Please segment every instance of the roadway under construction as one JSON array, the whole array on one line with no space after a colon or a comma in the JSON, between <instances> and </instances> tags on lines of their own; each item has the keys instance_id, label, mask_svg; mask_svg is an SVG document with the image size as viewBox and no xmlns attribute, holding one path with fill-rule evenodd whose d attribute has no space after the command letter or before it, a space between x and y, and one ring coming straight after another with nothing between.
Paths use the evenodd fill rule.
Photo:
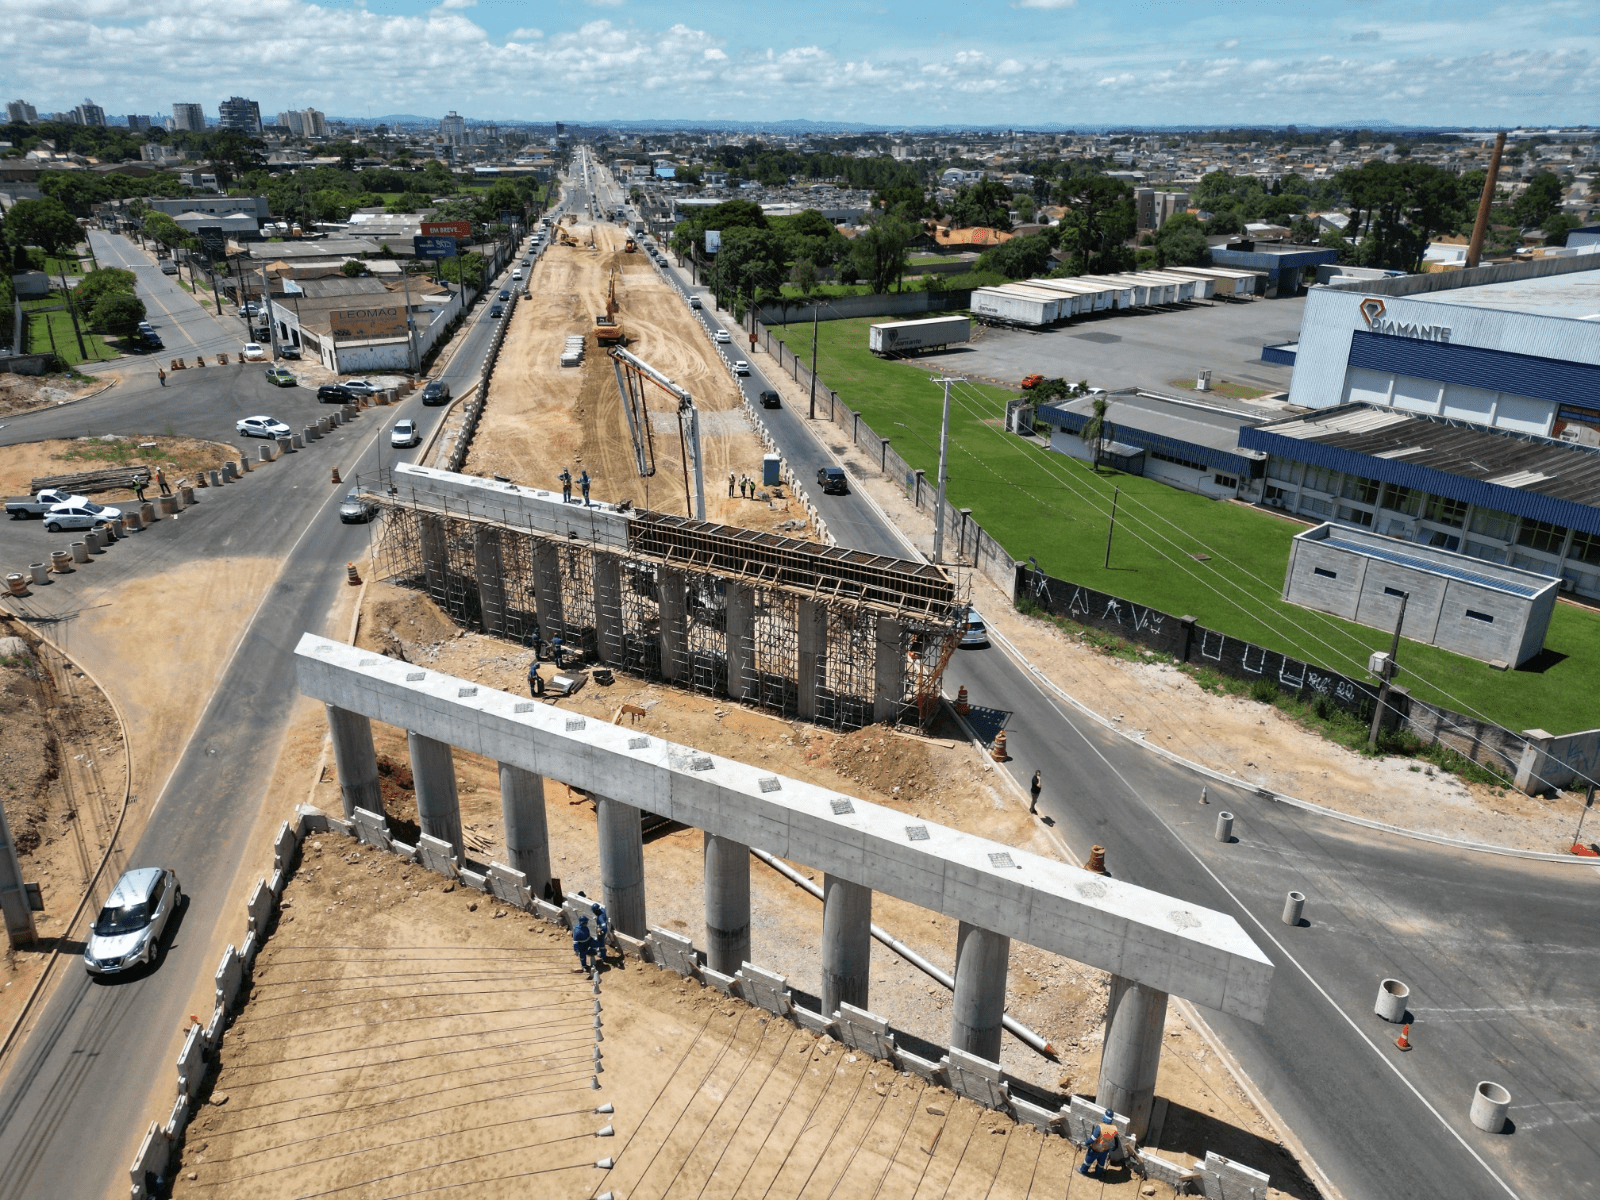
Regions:
<instances>
[{"instance_id":1,"label":"roadway under construction","mask_svg":"<svg viewBox=\"0 0 1600 1200\"><path fill-rule=\"evenodd\" d=\"M384 513L377 557L381 576L398 585L423 590L459 625L525 644L537 630L546 643L556 636L588 662L845 730L879 722L927 721L936 709L943 670L957 643L966 605L939 567L620 505L568 502L558 493L402 463L363 489Z\"/></svg>"}]
</instances>

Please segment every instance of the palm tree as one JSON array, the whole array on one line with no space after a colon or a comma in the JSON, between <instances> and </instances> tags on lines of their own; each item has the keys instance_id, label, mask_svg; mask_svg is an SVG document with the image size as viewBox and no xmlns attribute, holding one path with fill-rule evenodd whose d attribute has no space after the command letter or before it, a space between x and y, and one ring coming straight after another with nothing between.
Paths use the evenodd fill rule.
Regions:
<instances>
[{"instance_id":1,"label":"palm tree","mask_svg":"<svg viewBox=\"0 0 1600 1200\"><path fill-rule=\"evenodd\" d=\"M1093 469L1097 474L1104 445L1114 438L1114 428L1106 417L1108 406L1108 398L1102 394L1092 401L1092 415L1079 432L1079 436L1084 442L1093 444Z\"/></svg>"}]
</instances>

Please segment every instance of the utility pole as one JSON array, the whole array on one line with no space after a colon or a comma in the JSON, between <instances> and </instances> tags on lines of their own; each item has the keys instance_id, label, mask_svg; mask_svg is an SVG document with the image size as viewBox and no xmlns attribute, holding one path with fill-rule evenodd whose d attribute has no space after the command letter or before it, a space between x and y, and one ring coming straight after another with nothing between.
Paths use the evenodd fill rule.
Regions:
<instances>
[{"instance_id":1,"label":"utility pole","mask_svg":"<svg viewBox=\"0 0 1600 1200\"><path fill-rule=\"evenodd\" d=\"M266 265L263 261L260 270L262 293L262 314L265 318L268 326L271 350L274 363L280 360L280 349L276 321L272 313L268 279L266 271Z\"/></svg>"},{"instance_id":2,"label":"utility pole","mask_svg":"<svg viewBox=\"0 0 1600 1200\"><path fill-rule=\"evenodd\" d=\"M420 369L414 333L409 285L409 277L402 273L405 302L405 322L408 347L408 356L407 367L409 372L418 373Z\"/></svg>"},{"instance_id":3,"label":"utility pole","mask_svg":"<svg viewBox=\"0 0 1600 1200\"><path fill-rule=\"evenodd\" d=\"M818 342L818 310L814 302L813 307L813 328L810 385L809 419L815 420L816 415L816 381ZM948 381L946 381L945 390L945 420L948 424ZM936 548L934 557L937 561L938 554Z\"/></svg>"},{"instance_id":4,"label":"utility pole","mask_svg":"<svg viewBox=\"0 0 1600 1200\"><path fill-rule=\"evenodd\" d=\"M943 377L932 380L943 385L943 403L939 451L933 560L936 564L942 561L946 497L949 420L950 416L950 391L953 378ZM814 402L815 373L812 380Z\"/></svg>"},{"instance_id":5,"label":"utility pole","mask_svg":"<svg viewBox=\"0 0 1600 1200\"><path fill-rule=\"evenodd\" d=\"M1397 669L1396 660L1403 622L1410 593L1403 590L1400 594L1400 605L1393 633L1391 647L1382 675L1370 729L1368 743L1369 749L1376 750L1383 715L1390 689L1390 681Z\"/></svg>"},{"instance_id":6,"label":"utility pole","mask_svg":"<svg viewBox=\"0 0 1600 1200\"><path fill-rule=\"evenodd\" d=\"M1114 486L1113 500L1111 508L1103 567L1109 570L1109 560L1114 532L1116 511L1120 490L1120 486Z\"/></svg>"}]
</instances>

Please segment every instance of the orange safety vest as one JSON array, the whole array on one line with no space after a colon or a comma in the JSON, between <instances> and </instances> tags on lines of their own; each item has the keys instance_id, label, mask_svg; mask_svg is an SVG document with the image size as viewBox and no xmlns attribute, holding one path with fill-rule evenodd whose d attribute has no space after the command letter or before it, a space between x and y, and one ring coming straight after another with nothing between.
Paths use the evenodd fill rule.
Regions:
<instances>
[{"instance_id":1,"label":"orange safety vest","mask_svg":"<svg viewBox=\"0 0 1600 1200\"><path fill-rule=\"evenodd\" d=\"M1091 1132L1091 1148L1097 1152L1108 1152L1115 1146L1118 1134L1115 1126L1096 1125Z\"/></svg>"}]
</instances>

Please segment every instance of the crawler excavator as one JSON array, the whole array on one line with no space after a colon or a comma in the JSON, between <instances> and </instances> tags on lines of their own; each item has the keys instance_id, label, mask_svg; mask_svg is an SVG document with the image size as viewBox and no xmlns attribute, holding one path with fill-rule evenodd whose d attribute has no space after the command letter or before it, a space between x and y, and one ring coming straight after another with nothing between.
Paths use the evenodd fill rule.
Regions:
<instances>
[{"instance_id":1,"label":"crawler excavator","mask_svg":"<svg viewBox=\"0 0 1600 1200\"><path fill-rule=\"evenodd\" d=\"M617 319L618 307L616 292L617 274L614 268L609 281L606 311L596 315L594 328L592 332L598 346L615 346L627 344L623 328Z\"/></svg>"}]
</instances>

